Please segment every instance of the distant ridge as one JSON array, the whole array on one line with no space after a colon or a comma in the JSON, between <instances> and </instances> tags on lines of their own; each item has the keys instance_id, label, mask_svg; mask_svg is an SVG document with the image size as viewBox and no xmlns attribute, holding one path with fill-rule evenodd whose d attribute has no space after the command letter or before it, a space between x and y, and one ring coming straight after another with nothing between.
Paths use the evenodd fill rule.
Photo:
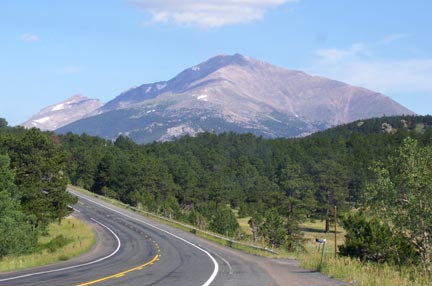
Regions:
<instances>
[{"instance_id":1,"label":"distant ridge","mask_svg":"<svg viewBox=\"0 0 432 286\"><path fill-rule=\"evenodd\" d=\"M42 130L54 130L77 120L84 118L103 105L99 100L91 99L81 95L75 95L67 99L45 108L33 116L27 121L20 125L27 128L36 127Z\"/></svg>"}]
</instances>

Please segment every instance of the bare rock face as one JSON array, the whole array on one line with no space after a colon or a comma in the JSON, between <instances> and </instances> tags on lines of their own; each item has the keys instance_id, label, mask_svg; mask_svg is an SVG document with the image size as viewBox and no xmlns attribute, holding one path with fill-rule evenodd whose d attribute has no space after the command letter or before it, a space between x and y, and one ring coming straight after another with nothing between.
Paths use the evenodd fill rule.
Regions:
<instances>
[{"instance_id":1,"label":"bare rock face","mask_svg":"<svg viewBox=\"0 0 432 286\"><path fill-rule=\"evenodd\" d=\"M27 121L21 124L21 126L28 128L36 127L42 130L49 130L51 131L73 122L84 118L99 108L103 105L99 100L91 99L81 95L75 95L66 100L51 106L45 108L33 116Z\"/></svg>"},{"instance_id":2,"label":"bare rock face","mask_svg":"<svg viewBox=\"0 0 432 286\"><path fill-rule=\"evenodd\" d=\"M97 110L97 115L70 124L58 130L60 132L74 132L91 134L113 139L120 135L127 135L138 142L162 141L176 136L206 131L219 133L228 131L241 132L249 132L269 138L303 136L319 130L356 120L391 115L413 114L414 113L384 95L359 87L354 87L344 83L316 76L309 75L303 72L281 68L240 54L217 56L183 71L171 80L143 85L126 91Z\"/></svg>"}]
</instances>

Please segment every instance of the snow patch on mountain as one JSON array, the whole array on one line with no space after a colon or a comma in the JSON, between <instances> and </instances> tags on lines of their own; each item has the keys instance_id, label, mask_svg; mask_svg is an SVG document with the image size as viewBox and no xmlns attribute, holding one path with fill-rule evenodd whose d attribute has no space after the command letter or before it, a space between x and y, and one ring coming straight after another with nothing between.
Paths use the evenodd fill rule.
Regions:
<instances>
[{"instance_id":1,"label":"snow patch on mountain","mask_svg":"<svg viewBox=\"0 0 432 286\"><path fill-rule=\"evenodd\" d=\"M44 117L37 119L33 120L34 123L38 124L42 124L47 122L52 118L50 117Z\"/></svg>"},{"instance_id":2,"label":"snow patch on mountain","mask_svg":"<svg viewBox=\"0 0 432 286\"><path fill-rule=\"evenodd\" d=\"M168 85L165 83L161 84L157 83L159 84L156 84L156 88L159 90L160 90L166 87Z\"/></svg>"},{"instance_id":3,"label":"snow patch on mountain","mask_svg":"<svg viewBox=\"0 0 432 286\"><path fill-rule=\"evenodd\" d=\"M197 98L198 100L207 101L208 101L208 95L204 94L203 95L199 95Z\"/></svg>"},{"instance_id":4,"label":"snow patch on mountain","mask_svg":"<svg viewBox=\"0 0 432 286\"><path fill-rule=\"evenodd\" d=\"M52 111L57 111L61 110L65 108L65 104L57 104L59 105L55 105L51 110Z\"/></svg>"}]
</instances>

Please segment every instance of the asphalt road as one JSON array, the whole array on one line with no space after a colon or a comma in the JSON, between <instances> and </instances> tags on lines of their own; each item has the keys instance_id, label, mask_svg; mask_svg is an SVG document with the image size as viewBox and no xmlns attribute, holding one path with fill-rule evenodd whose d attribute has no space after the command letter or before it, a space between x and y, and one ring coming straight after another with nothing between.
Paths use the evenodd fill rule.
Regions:
<instances>
[{"instance_id":1,"label":"asphalt road","mask_svg":"<svg viewBox=\"0 0 432 286\"><path fill-rule=\"evenodd\" d=\"M67 262L14 273L0 274L0 285L15 285L19 286L36 285L98 285L125 285L132 286L155 285L201 286L230 285L242 286L261 285L345 285L338 281L330 279L318 273L298 269L294 260L271 260L250 255L206 241L192 234L172 228L136 214L128 210L124 210L83 194L70 190L81 198L75 208L74 216L85 220L92 224L98 236L98 242L91 252Z\"/></svg>"}]
</instances>

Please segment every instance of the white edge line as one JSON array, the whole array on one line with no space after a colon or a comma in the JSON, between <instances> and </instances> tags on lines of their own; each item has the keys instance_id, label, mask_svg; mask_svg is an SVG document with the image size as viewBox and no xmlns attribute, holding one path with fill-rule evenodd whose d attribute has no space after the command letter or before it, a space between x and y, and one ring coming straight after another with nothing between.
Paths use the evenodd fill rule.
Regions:
<instances>
[{"instance_id":1,"label":"white edge line","mask_svg":"<svg viewBox=\"0 0 432 286\"><path fill-rule=\"evenodd\" d=\"M231 264L224 258L220 255L215 252L214 251L214 255L216 255L218 257L228 266L229 270L229 274L233 274L233 270Z\"/></svg>"},{"instance_id":2,"label":"white edge line","mask_svg":"<svg viewBox=\"0 0 432 286\"><path fill-rule=\"evenodd\" d=\"M68 209L69 208L76 212L80 213L80 211L72 206L70 205L68 205Z\"/></svg>"},{"instance_id":3,"label":"white edge line","mask_svg":"<svg viewBox=\"0 0 432 286\"><path fill-rule=\"evenodd\" d=\"M170 235L192 246L205 253L212 261L214 265L214 269L213 272L209 278L202 286L209 286L217 276L219 270L219 266L216 260L215 259L209 252L193 243L168 231L146 222L140 219L130 216L119 211L102 204L99 203L89 198L76 193L77 192L73 190L73 194L81 198L91 202L102 207L112 211L121 215L142 223L160 231Z\"/></svg>"},{"instance_id":4,"label":"white edge line","mask_svg":"<svg viewBox=\"0 0 432 286\"><path fill-rule=\"evenodd\" d=\"M90 219L102 226L108 230L113 234L117 241L117 248L110 254L106 256L99 259L82 264L70 266L68 267L51 270L33 273L2 279L0 279L0 282L13 280L23 278L29 277L37 275L46 274L67 270L73 269L81 267L86 266L100 262L109 258L116 254L119 250L121 246L121 242L119 238L115 232L108 227L102 223L92 218Z\"/></svg>"}]
</instances>

